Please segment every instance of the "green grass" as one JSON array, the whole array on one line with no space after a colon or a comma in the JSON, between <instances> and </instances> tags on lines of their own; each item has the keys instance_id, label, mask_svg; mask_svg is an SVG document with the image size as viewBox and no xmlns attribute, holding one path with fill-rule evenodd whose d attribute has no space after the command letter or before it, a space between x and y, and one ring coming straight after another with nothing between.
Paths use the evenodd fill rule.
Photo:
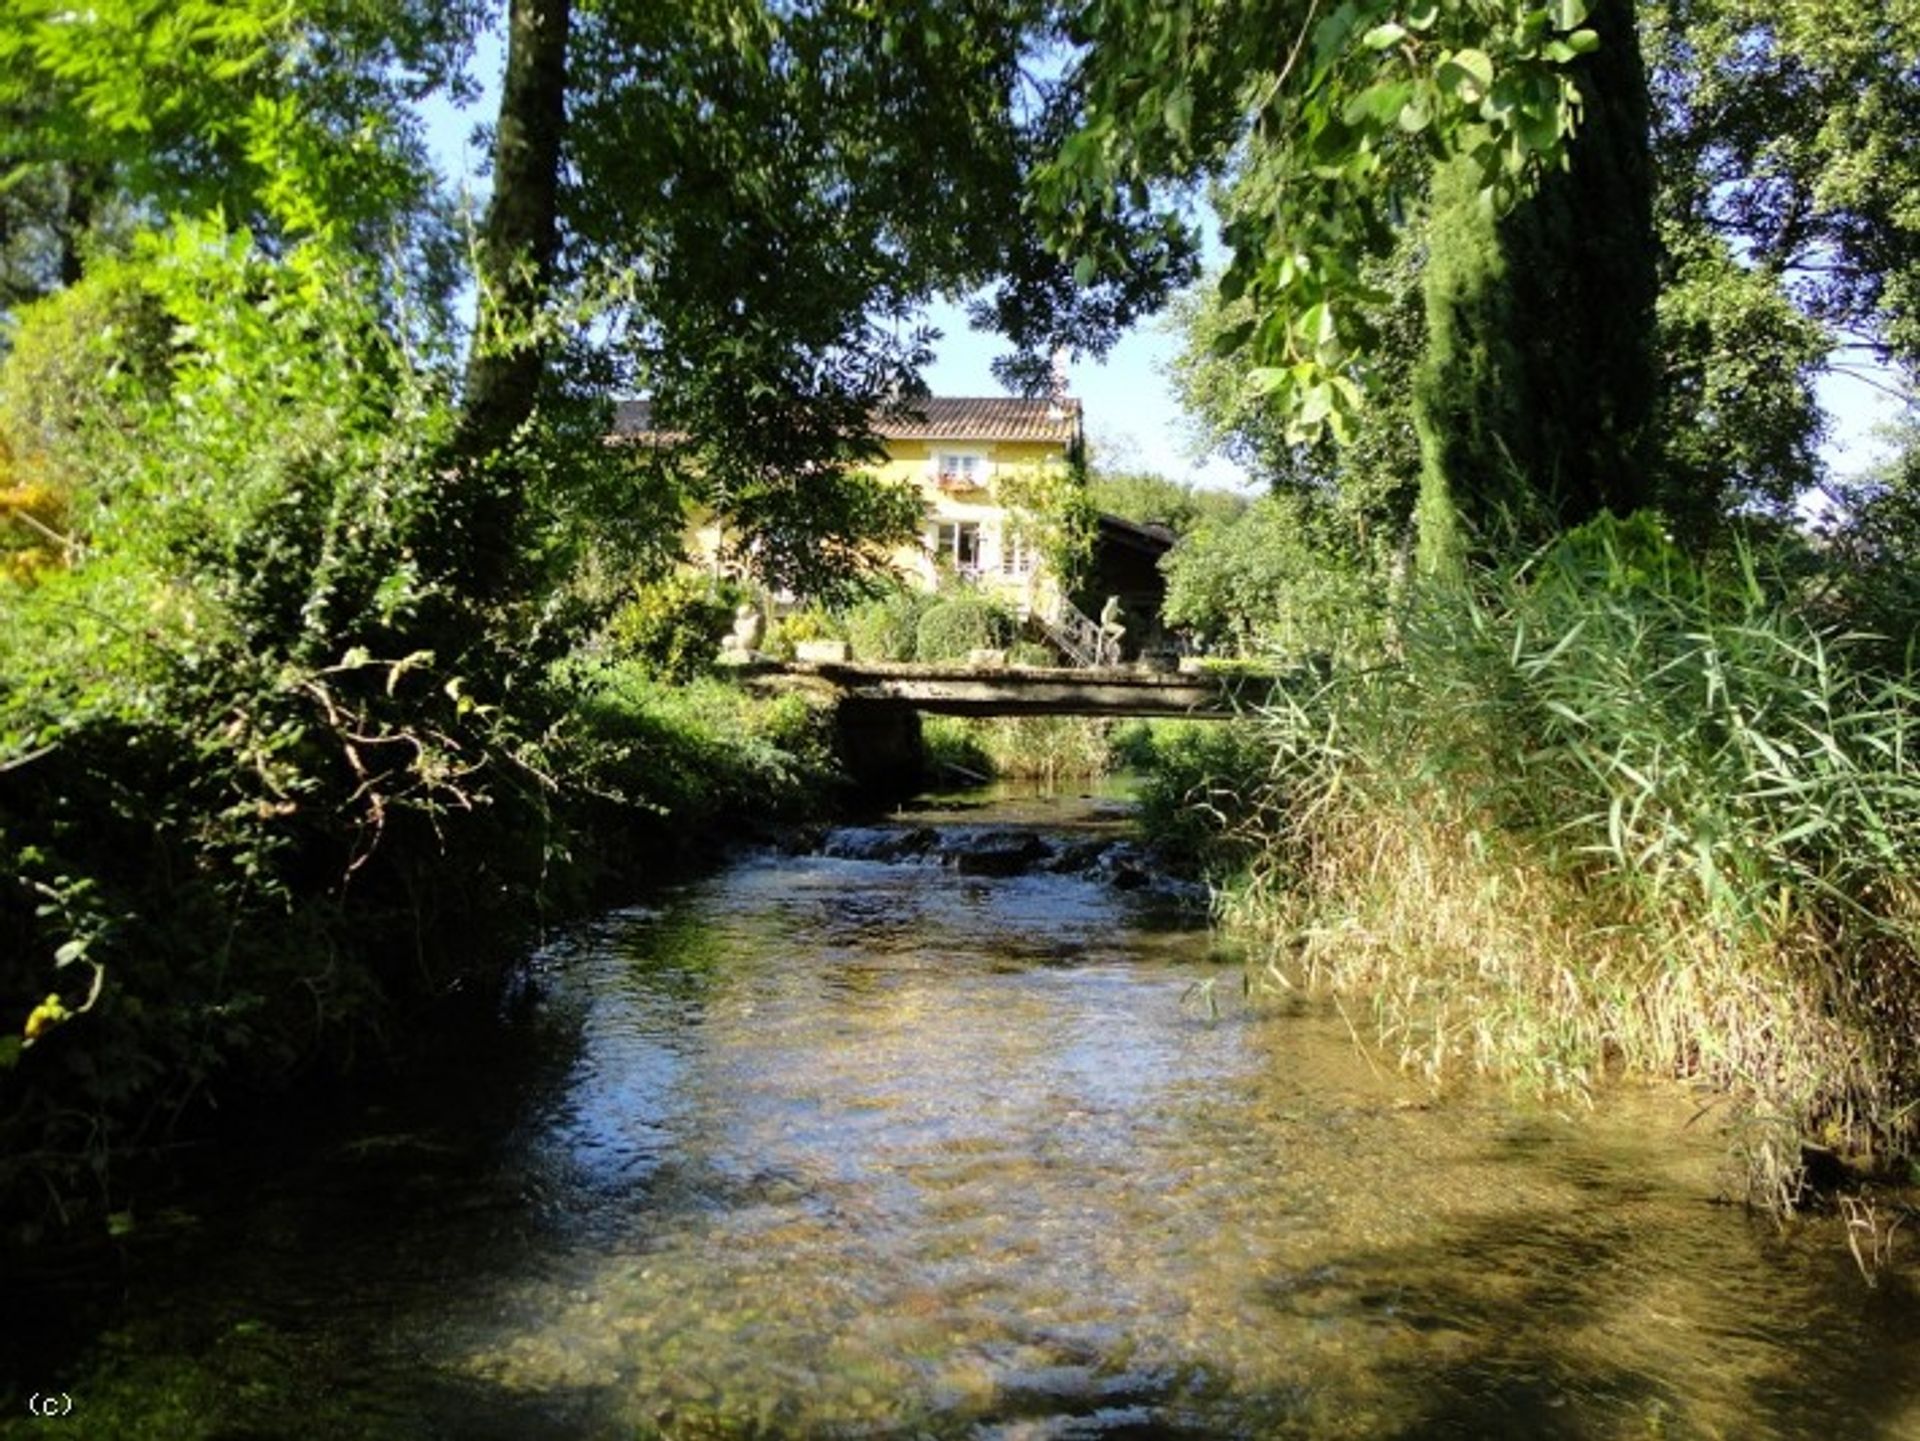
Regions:
<instances>
[{"instance_id":1,"label":"green grass","mask_svg":"<svg viewBox=\"0 0 1920 1441\"><path fill-rule=\"evenodd\" d=\"M588 761L578 779L623 808L651 814L670 827L707 825L731 814L774 819L800 819L819 812L844 781L832 754L830 714L822 704L795 693L771 697L756 696L721 677L700 677L679 684L660 680L637 663L598 667L582 680L576 718L586 731Z\"/></svg>"}]
</instances>

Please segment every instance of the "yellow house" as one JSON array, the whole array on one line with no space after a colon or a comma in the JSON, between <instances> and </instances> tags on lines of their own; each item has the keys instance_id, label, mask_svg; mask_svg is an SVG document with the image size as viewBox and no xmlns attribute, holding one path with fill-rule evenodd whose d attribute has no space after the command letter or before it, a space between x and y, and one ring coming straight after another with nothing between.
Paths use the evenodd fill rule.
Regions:
<instances>
[{"instance_id":1,"label":"yellow house","mask_svg":"<svg viewBox=\"0 0 1920 1441\"><path fill-rule=\"evenodd\" d=\"M1043 481L1070 476L1084 458L1081 403L1073 398L927 397L874 416L873 428L888 453L877 473L919 493L924 509L920 544L895 551L888 561L909 582L930 590L951 575L1001 596L1023 613L1052 614L1062 598L1057 578L1049 574L1035 537L1035 517L1023 515L1017 500L1044 493ZM615 436L669 443L674 439L654 431L648 401L628 401L618 406ZM717 563L721 535L714 524L695 524L690 547L708 563Z\"/></svg>"},{"instance_id":2,"label":"yellow house","mask_svg":"<svg viewBox=\"0 0 1920 1441\"><path fill-rule=\"evenodd\" d=\"M926 507L920 547L893 554L894 567L925 588L932 589L948 574L1002 595L1022 611L1051 612L1060 595L1057 578L1049 574L1035 535L1037 517L1022 513L1018 501L1046 493L1042 482L1064 478L1082 462L1084 447L1080 402L1072 398L930 397L876 417L873 425L889 455L879 474L918 491Z\"/></svg>"}]
</instances>

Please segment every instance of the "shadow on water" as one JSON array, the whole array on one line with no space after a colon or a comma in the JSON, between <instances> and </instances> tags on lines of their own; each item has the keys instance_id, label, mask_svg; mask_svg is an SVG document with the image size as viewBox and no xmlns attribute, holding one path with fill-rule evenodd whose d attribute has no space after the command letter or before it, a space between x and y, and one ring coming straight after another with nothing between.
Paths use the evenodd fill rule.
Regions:
<instances>
[{"instance_id":1,"label":"shadow on water","mask_svg":"<svg viewBox=\"0 0 1920 1441\"><path fill-rule=\"evenodd\" d=\"M1630 1224L1519 1210L1476 1218L1414 1245L1335 1254L1308 1272L1266 1286L1264 1299L1279 1319L1356 1306L1366 1316L1376 1414L1358 1434L1400 1438L1611 1438L1670 1435L1764 1437L1911 1437L1920 1418L1920 1396L1907 1363L1920 1337L1911 1287L1896 1282L1857 1307L1811 1307L1780 1312L1733 1307L1704 1316L1679 1310L1679 1293L1716 1282L1711 1272L1669 1273L1686 1262L1659 1243L1648 1249ZM1773 1260L1797 1271L1811 1258L1785 1247ZM1858 1298L1846 1276L1832 1275L1817 1283ZM1753 1290L1751 1275L1722 1277L1736 1294ZM1792 1305L1798 1288L1789 1282L1772 1298Z\"/></svg>"}]
</instances>

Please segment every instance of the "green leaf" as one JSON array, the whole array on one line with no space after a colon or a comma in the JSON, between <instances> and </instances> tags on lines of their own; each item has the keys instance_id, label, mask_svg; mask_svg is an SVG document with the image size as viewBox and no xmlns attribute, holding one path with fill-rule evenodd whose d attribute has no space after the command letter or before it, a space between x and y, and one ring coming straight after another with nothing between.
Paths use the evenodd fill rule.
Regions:
<instances>
[{"instance_id":1,"label":"green leaf","mask_svg":"<svg viewBox=\"0 0 1920 1441\"><path fill-rule=\"evenodd\" d=\"M1389 21L1373 28L1364 35L1362 43L1365 48L1372 51L1384 51L1396 45L1406 37L1408 32L1405 27L1397 23Z\"/></svg>"},{"instance_id":2,"label":"green leaf","mask_svg":"<svg viewBox=\"0 0 1920 1441\"><path fill-rule=\"evenodd\" d=\"M1582 55L1591 53L1599 48L1601 42L1597 32L1590 29L1579 29L1566 36L1565 43L1574 53Z\"/></svg>"},{"instance_id":3,"label":"green leaf","mask_svg":"<svg viewBox=\"0 0 1920 1441\"><path fill-rule=\"evenodd\" d=\"M1409 134L1416 134L1426 129L1431 122L1432 117L1429 103L1425 93L1418 93L1406 103L1396 120L1401 130Z\"/></svg>"},{"instance_id":4,"label":"green leaf","mask_svg":"<svg viewBox=\"0 0 1920 1441\"><path fill-rule=\"evenodd\" d=\"M1193 108L1193 94L1188 88L1181 87L1168 96L1163 109L1163 117L1169 130L1183 144L1189 141Z\"/></svg>"},{"instance_id":5,"label":"green leaf","mask_svg":"<svg viewBox=\"0 0 1920 1441\"><path fill-rule=\"evenodd\" d=\"M1393 125L1414 90L1410 82L1401 81L1374 85L1353 96L1344 109L1343 118L1346 124L1357 127L1369 122L1378 129Z\"/></svg>"},{"instance_id":6,"label":"green leaf","mask_svg":"<svg viewBox=\"0 0 1920 1441\"><path fill-rule=\"evenodd\" d=\"M1251 337L1256 326L1256 322L1250 319L1231 327L1215 336L1210 344L1211 351L1215 356L1224 357L1234 354L1243 348Z\"/></svg>"},{"instance_id":7,"label":"green leaf","mask_svg":"<svg viewBox=\"0 0 1920 1441\"><path fill-rule=\"evenodd\" d=\"M1248 387L1259 395L1272 395L1286 388L1290 382L1289 371L1283 367L1259 367L1250 371L1247 376Z\"/></svg>"},{"instance_id":8,"label":"green leaf","mask_svg":"<svg viewBox=\"0 0 1920 1441\"><path fill-rule=\"evenodd\" d=\"M1483 50L1457 50L1442 63L1434 76L1442 89L1455 94L1470 104L1494 88L1494 63Z\"/></svg>"},{"instance_id":9,"label":"green leaf","mask_svg":"<svg viewBox=\"0 0 1920 1441\"><path fill-rule=\"evenodd\" d=\"M1405 19L1406 23L1412 30L1423 32L1430 30L1438 22L1440 11L1438 0L1425 0L1425 3L1416 4L1406 12Z\"/></svg>"},{"instance_id":10,"label":"green leaf","mask_svg":"<svg viewBox=\"0 0 1920 1441\"><path fill-rule=\"evenodd\" d=\"M1520 89L1512 81L1511 73L1502 75L1499 82L1491 89L1480 108L1481 117L1491 122L1500 123L1507 121L1521 101Z\"/></svg>"},{"instance_id":11,"label":"green leaf","mask_svg":"<svg viewBox=\"0 0 1920 1441\"><path fill-rule=\"evenodd\" d=\"M1324 422L1333 408L1334 394L1330 386L1323 384L1317 384L1307 388L1302 397L1295 422L1305 429L1314 429Z\"/></svg>"},{"instance_id":12,"label":"green leaf","mask_svg":"<svg viewBox=\"0 0 1920 1441\"><path fill-rule=\"evenodd\" d=\"M1338 337L1334 314L1325 302L1312 305L1301 317L1295 328L1297 333L1305 345L1316 350L1332 345Z\"/></svg>"},{"instance_id":13,"label":"green leaf","mask_svg":"<svg viewBox=\"0 0 1920 1441\"><path fill-rule=\"evenodd\" d=\"M1530 150L1536 152L1549 152L1557 146L1560 136L1559 118L1557 111L1542 112L1531 109L1519 111L1516 123L1517 132L1523 144Z\"/></svg>"},{"instance_id":14,"label":"green leaf","mask_svg":"<svg viewBox=\"0 0 1920 1441\"><path fill-rule=\"evenodd\" d=\"M1585 0L1550 0L1551 8L1555 27L1562 31L1572 31L1586 20L1590 10Z\"/></svg>"}]
</instances>

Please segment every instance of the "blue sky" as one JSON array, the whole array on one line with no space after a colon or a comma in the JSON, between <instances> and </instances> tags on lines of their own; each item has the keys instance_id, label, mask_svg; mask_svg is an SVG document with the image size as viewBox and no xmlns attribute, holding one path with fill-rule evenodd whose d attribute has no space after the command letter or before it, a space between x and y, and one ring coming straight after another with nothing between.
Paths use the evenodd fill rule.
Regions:
<instances>
[{"instance_id":1,"label":"blue sky","mask_svg":"<svg viewBox=\"0 0 1920 1441\"><path fill-rule=\"evenodd\" d=\"M1147 470L1205 486L1240 488L1249 483L1243 470L1221 457L1197 461L1190 452L1188 427L1163 370L1178 348L1176 340L1153 320L1133 329L1103 361L1078 360L1068 366L1069 393L1081 399L1094 462ZM926 379L935 394L994 395L1004 393L990 373L990 361L1007 349L997 337L970 331L961 305L945 303L931 311L930 320L944 335Z\"/></svg>"}]
</instances>

